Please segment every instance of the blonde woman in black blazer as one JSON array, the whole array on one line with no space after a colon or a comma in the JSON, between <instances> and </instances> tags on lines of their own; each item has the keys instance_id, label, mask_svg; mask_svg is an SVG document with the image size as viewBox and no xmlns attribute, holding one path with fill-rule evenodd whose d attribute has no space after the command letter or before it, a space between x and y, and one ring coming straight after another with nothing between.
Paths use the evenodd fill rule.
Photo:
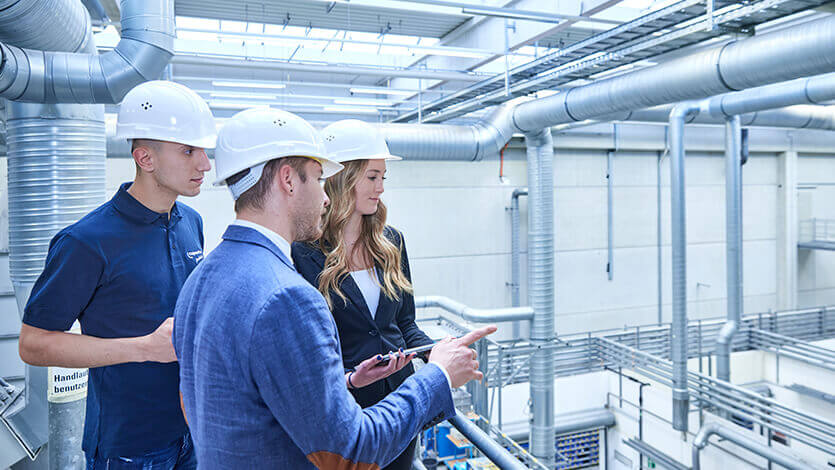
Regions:
<instances>
[{"instance_id":1,"label":"blonde woman in black blazer","mask_svg":"<svg viewBox=\"0 0 835 470\"><path fill-rule=\"evenodd\" d=\"M330 200L324 219L323 237L315 243L295 243L292 248L292 256L298 272L321 291L329 305L338 329L346 375L346 384L361 407L365 408L375 404L397 388L414 370L411 363L412 356L404 356L401 350L433 342L415 323L415 311L408 259L402 233L386 224L386 207L381 200L387 160L401 159L390 154L383 138L373 127L361 121L347 120L332 124L322 131L330 158L343 164L345 169L325 181L325 190ZM413 440L398 458L385 468L410 470L417 441ZM386 355L392 359L387 362L382 360Z\"/></svg>"}]
</instances>

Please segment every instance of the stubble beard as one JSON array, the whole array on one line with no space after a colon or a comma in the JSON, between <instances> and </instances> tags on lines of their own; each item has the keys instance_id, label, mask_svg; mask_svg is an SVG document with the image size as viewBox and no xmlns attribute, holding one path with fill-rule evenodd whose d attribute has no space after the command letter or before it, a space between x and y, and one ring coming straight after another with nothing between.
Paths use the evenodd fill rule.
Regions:
<instances>
[{"instance_id":1,"label":"stubble beard","mask_svg":"<svg viewBox=\"0 0 835 470\"><path fill-rule=\"evenodd\" d=\"M297 222L295 229L296 233L296 241L306 241L306 242L318 240L321 236L323 232L322 227L323 217L321 213L317 211L316 215L312 214L307 215Z\"/></svg>"}]
</instances>

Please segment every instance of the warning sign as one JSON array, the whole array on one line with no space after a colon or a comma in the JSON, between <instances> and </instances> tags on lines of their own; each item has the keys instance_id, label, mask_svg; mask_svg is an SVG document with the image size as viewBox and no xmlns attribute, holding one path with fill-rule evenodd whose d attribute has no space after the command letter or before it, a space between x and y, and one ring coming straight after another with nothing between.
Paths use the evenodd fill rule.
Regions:
<instances>
[{"instance_id":1,"label":"warning sign","mask_svg":"<svg viewBox=\"0 0 835 470\"><path fill-rule=\"evenodd\" d=\"M87 392L88 374L88 369L73 369L57 367L49 367L48 392L48 401L54 403L64 403L74 401L86 397Z\"/></svg>"}]
</instances>

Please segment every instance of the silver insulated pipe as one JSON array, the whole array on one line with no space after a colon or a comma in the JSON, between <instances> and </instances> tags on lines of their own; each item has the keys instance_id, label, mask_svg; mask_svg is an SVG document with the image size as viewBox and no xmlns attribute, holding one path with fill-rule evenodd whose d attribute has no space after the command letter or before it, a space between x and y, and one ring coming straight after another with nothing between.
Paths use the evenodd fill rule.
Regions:
<instances>
[{"instance_id":1,"label":"silver insulated pipe","mask_svg":"<svg viewBox=\"0 0 835 470\"><path fill-rule=\"evenodd\" d=\"M686 274L686 236L684 146L684 121L699 110L698 102L689 101L676 105L670 115L669 138L671 182L672 275L672 304L671 353L673 364L673 382L672 386L673 404L673 428L683 432L688 430L689 397L687 378L687 308L686 291L687 287Z\"/></svg>"},{"instance_id":2,"label":"silver insulated pipe","mask_svg":"<svg viewBox=\"0 0 835 470\"><path fill-rule=\"evenodd\" d=\"M58 231L77 220L104 201L105 193L105 152L104 111L101 106L80 105L36 104L9 102L7 108L7 147L8 151L10 272L22 312L32 286L42 271L50 240Z\"/></svg>"},{"instance_id":3,"label":"silver insulated pipe","mask_svg":"<svg viewBox=\"0 0 835 470\"><path fill-rule=\"evenodd\" d=\"M530 332L530 340L533 346L549 344L555 336L554 218L553 139L549 128L534 133L526 134L529 197L528 224L528 291L529 305L535 310ZM555 461L554 388L554 351L548 347L533 354L530 365L530 391L533 421L530 430L530 448L533 455L551 468Z\"/></svg>"},{"instance_id":4,"label":"silver insulated pipe","mask_svg":"<svg viewBox=\"0 0 835 470\"><path fill-rule=\"evenodd\" d=\"M9 102L7 108L7 137L8 159L10 271L21 316L34 283L42 271L50 241L58 231L77 220L103 202L105 197L105 157L104 110L102 105L70 104L42 104ZM81 442L86 400L82 398L64 403L48 403L48 416L39 416L38 407L27 406L24 412L31 413L28 425L37 430L49 423L48 432L50 468L81 469L84 463ZM27 397L29 401L46 399L46 382L32 375L46 375L47 368L27 366Z\"/></svg>"},{"instance_id":5,"label":"silver insulated pipe","mask_svg":"<svg viewBox=\"0 0 835 470\"><path fill-rule=\"evenodd\" d=\"M835 71L835 15L770 33L756 36L709 49L637 71L574 88L562 93L520 104L514 109L513 120L515 127L522 131L532 131L559 124L592 119L609 114L691 99L698 99L738 90Z\"/></svg>"},{"instance_id":6,"label":"silver insulated pipe","mask_svg":"<svg viewBox=\"0 0 835 470\"><path fill-rule=\"evenodd\" d=\"M738 116L727 118L726 125L725 171L726 175L726 265L727 287L727 321L717 335L717 378L730 382L730 356L733 338L739 327L743 310L742 253L742 171L741 163L742 140L740 120Z\"/></svg>"},{"instance_id":7,"label":"silver insulated pipe","mask_svg":"<svg viewBox=\"0 0 835 470\"><path fill-rule=\"evenodd\" d=\"M517 188L513 190L511 197L511 204L509 208L511 221L511 306L516 307L521 305L520 293L521 291L521 238L519 198L528 195L528 188ZM519 322L513 323L513 339L521 338L522 332L521 326Z\"/></svg>"}]
</instances>

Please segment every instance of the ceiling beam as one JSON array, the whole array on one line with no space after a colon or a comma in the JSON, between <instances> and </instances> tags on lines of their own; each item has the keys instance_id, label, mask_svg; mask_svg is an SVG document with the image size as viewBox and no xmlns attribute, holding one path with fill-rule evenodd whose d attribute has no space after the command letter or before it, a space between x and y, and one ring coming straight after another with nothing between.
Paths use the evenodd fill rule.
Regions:
<instances>
[{"instance_id":1,"label":"ceiling beam","mask_svg":"<svg viewBox=\"0 0 835 470\"><path fill-rule=\"evenodd\" d=\"M450 80L474 83L486 79L491 75L447 70L402 68L396 67L383 67L337 64L297 63L279 60L259 59L246 59L184 53L178 53L172 59L173 64L193 65L204 66L212 68L221 67L241 70L254 69L280 71L322 73L382 77L396 77Z\"/></svg>"}]
</instances>

